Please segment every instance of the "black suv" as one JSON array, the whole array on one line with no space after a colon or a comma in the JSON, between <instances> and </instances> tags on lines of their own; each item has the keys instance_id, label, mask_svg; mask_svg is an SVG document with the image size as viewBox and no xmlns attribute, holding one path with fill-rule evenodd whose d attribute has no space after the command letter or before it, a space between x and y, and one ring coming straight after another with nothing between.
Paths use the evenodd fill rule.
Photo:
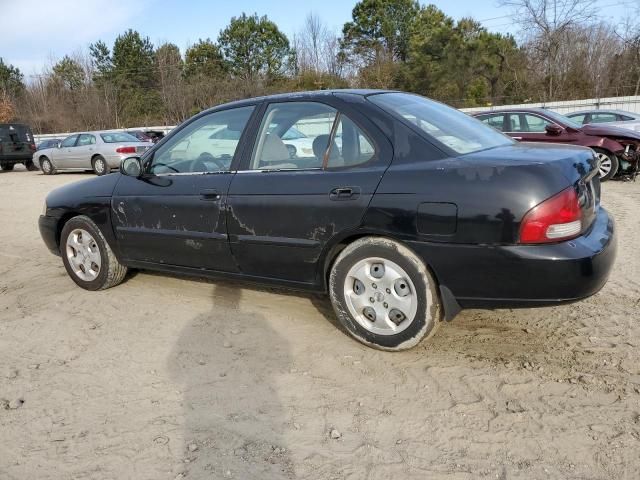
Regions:
<instances>
[{"instance_id":1,"label":"black suv","mask_svg":"<svg viewBox=\"0 0 640 480\"><path fill-rule=\"evenodd\" d=\"M0 124L0 168L5 171L13 170L15 164L22 163L29 170L37 170L37 167L33 164L32 157L36 149L33 135L29 126L23 124L13 123L7 124Z\"/></svg>"}]
</instances>

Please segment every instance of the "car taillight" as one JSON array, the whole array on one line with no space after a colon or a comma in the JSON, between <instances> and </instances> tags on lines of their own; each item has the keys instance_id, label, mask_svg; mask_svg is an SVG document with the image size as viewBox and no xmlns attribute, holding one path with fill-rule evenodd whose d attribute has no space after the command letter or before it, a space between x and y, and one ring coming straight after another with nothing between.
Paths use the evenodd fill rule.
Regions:
<instances>
[{"instance_id":1,"label":"car taillight","mask_svg":"<svg viewBox=\"0 0 640 480\"><path fill-rule=\"evenodd\" d=\"M36 145L32 143L31 145L30 143L30 149L35 152L36 150Z\"/></svg>"},{"instance_id":2,"label":"car taillight","mask_svg":"<svg viewBox=\"0 0 640 480\"><path fill-rule=\"evenodd\" d=\"M570 187L541 203L527 212L520 225L520 243L532 244L556 242L576 237L582 232L582 214L577 193L573 187Z\"/></svg>"},{"instance_id":3,"label":"car taillight","mask_svg":"<svg viewBox=\"0 0 640 480\"><path fill-rule=\"evenodd\" d=\"M116 150L117 153L126 154L136 153L136 147L132 146L128 146L124 147L118 147Z\"/></svg>"}]
</instances>

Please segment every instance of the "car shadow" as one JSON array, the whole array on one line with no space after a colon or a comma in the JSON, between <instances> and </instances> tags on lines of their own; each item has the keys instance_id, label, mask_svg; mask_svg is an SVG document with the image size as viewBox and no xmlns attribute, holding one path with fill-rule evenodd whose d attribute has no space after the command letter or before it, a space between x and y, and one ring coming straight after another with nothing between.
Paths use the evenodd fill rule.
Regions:
<instances>
[{"instance_id":1,"label":"car shadow","mask_svg":"<svg viewBox=\"0 0 640 480\"><path fill-rule=\"evenodd\" d=\"M169 358L169 368L173 381L180 388L184 418L179 422L183 427L183 443L181 452L172 452L176 460L173 474L180 478L201 478L282 479L294 477L293 466L289 456L289 449L284 443L284 433L288 423L288 414L278 396L278 377L289 370L292 363L288 342L275 329L271 322L260 314L243 310L241 289L233 285L212 284L211 310L194 318L182 331Z\"/></svg>"}]
</instances>

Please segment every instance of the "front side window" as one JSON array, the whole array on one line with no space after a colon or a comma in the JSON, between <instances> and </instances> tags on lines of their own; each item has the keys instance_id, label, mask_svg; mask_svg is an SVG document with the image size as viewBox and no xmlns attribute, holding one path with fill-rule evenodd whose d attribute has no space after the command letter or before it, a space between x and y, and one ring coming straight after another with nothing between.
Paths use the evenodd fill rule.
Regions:
<instances>
[{"instance_id":1,"label":"front side window","mask_svg":"<svg viewBox=\"0 0 640 480\"><path fill-rule=\"evenodd\" d=\"M94 136L89 134L83 134L79 136L78 142L78 146L85 146L92 145L96 143L96 140Z\"/></svg>"},{"instance_id":2,"label":"front side window","mask_svg":"<svg viewBox=\"0 0 640 480\"><path fill-rule=\"evenodd\" d=\"M71 147L75 146L76 141L78 137L78 135L73 135L69 137L68 137L61 143L61 147Z\"/></svg>"},{"instance_id":3,"label":"front side window","mask_svg":"<svg viewBox=\"0 0 640 480\"><path fill-rule=\"evenodd\" d=\"M522 124L522 128L519 132L540 133L545 133L546 126L551 124L551 122L539 116L530 114L521 115Z\"/></svg>"},{"instance_id":4,"label":"front side window","mask_svg":"<svg viewBox=\"0 0 640 480\"><path fill-rule=\"evenodd\" d=\"M194 121L178 132L159 148L154 154L148 167L149 173L160 174L221 172L229 170L244 130L253 111L254 106L247 106L211 113Z\"/></svg>"},{"instance_id":5,"label":"front side window","mask_svg":"<svg viewBox=\"0 0 640 480\"><path fill-rule=\"evenodd\" d=\"M457 110L440 103L416 95L401 93L385 93L367 96L372 103L414 125L429 138L458 154L464 154L501 146L513 144L514 140L477 120Z\"/></svg>"},{"instance_id":6,"label":"front side window","mask_svg":"<svg viewBox=\"0 0 640 480\"><path fill-rule=\"evenodd\" d=\"M586 114L582 114L569 115L568 118L569 118L575 122L582 124L586 123L585 122Z\"/></svg>"},{"instance_id":7,"label":"front side window","mask_svg":"<svg viewBox=\"0 0 640 480\"><path fill-rule=\"evenodd\" d=\"M313 102L286 102L270 104L264 115L251 160L250 169L255 170L268 170L322 168L325 154L327 149L337 113L335 109L324 104Z\"/></svg>"}]
</instances>

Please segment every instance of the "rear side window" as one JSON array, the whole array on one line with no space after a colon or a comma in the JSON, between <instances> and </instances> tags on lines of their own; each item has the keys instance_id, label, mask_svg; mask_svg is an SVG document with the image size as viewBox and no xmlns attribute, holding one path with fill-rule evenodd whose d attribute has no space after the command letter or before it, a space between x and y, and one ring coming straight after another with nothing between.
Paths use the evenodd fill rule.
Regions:
<instances>
[{"instance_id":1,"label":"rear side window","mask_svg":"<svg viewBox=\"0 0 640 480\"><path fill-rule=\"evenodd\" d=\"M105 143L111 143L132 142L139 142L139 140L134 136L130 134L121 132L115 132L109 133L100 134L100 136Z\"/></svg>"},{"instance_id":2,"label":"rear side window","mask_svg":"<svg viewBox=\"0 0 640 480\"><path fill-rule=\"evenodd\" d=\"M372 143L361 129L345 115L340 114L339 119L334 138L329 147L326 168L350 167L366 163L373 159L376 153Z\"/></svg>"},{"instance_id":3,"label":"rear side window","mask_svg":"<svg viewBox=\"0 0 640 480\"><path fill-rule=\"evenodd\" d=\"M504 122L505 114L494 114L492 115L485 115L478 117L482 122L502 132L504 128Z\"/></svg>"},{"instance_id":4,"label":"rear side window","mask_svg":"<svg viewBox=\"0 0 640 480\"><path fill-rule=\"evenodd\" d=\"M592 113L591 116L591 123L606 123L613 122L617 120L616 115L613 113Z\"/></svg>"},{"instance_id":5,"label":"rear side window","mask_svg":"<svg viewBox=\"0 0 640 480\"><path fill-rule=\"evenodd\" d=\"M401 93L386 93L367 96L370 101L383 109L413 125L426 136L437 143L458 154L465 154L505 145L512 145L515 141L485 124L457 110L440 103L416 95Z\"/></svg>"},{"instance_id":6,"label":"rear side window","mask_svg":"<svg viewBox=\"0 0 640 480\"><path fill-rule=\"evenodd\" d=\"M325 154L328 147L337 114L337 110L325 104L314 102L285 102L270 104L264 115L251 160L250 169L255 170L269 170L322 168ZM336 155L339 150L334 150Z\"/></svg>"}]
</instances>

